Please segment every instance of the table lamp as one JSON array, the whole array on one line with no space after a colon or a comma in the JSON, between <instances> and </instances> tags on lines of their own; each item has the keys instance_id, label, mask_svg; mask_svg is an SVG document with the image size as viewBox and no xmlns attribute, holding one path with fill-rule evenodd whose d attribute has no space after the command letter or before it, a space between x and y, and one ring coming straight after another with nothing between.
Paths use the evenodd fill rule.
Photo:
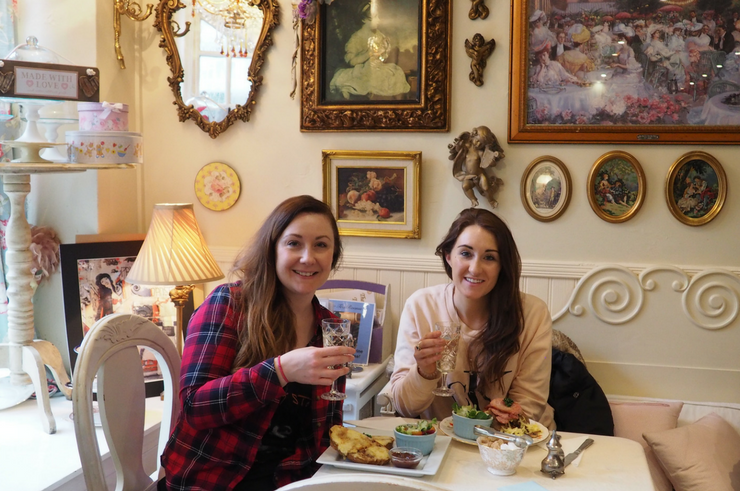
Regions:
<instances>
[{"instance_id":1,"label":"table lamp","mask_svg":"<svg viewBox=\"0 0 740 491\"><path fill-rule=\"evenodd\" d=\"M143 244L135 261L126 278L129 283L156 286L176 286L168 293L176 308L177 315L176 328L176 345L178 352L182 354L183 337L182 333L183 319L183 309L195 285L221 279L224 275L211 254L200 231L191 203L183 204L155 204L151 223Z\"/></svg>"}]
</instances>

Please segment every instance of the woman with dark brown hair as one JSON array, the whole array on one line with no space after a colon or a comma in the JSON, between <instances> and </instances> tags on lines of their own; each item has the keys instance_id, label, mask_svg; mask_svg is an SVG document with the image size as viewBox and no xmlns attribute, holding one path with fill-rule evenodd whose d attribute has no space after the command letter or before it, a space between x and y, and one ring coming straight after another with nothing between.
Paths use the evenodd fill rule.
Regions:
<instances>
[{"instance_id":1,"label":"woman with dark brown hair","mask_svg":"<svg viewBox=\"0 0 740 491\"><path fill-rule=\"evenodd\" d=\"M353 360L354 349L349 347L322 347L321 319L335 317L318 303L314 293L327 279L341 257L342 247L336 223L328 206L309 196L299 196L283 201L268 217L255 236L250 246L238 256L232 271L239 281L217 287L194 313L189 324L183 354L180 392L181 412L161 460L167 474L159 489L184 490L270 490L312 475L319 468L315 461L329 446L328 430L335 424L342 424L342 403L321 399L334 380L349 373L347 368L329 369ZM343 390L344 382L342 378L337 385Z\"/></svg>"},{"instance_id":2,"label":"woman with dark brown hair","mask_svg":"<svg viewBox=\"0 0 740 491\"><path fill-rule=\"evenodd\" d=\"M472 208L463 211L453 223L436 251L451 282L422 289L409 296L401 316L395 358L394 372L391 378L392 396L397 410L405 416L443 419L451 415L452 399L431 394L441 375L436 366L445 343L432 328L435 322L452 321L462 325L455 368L442 383L455 391L454 399L461 405L478 402L480 409L490 411L501 424L517 419L522 415L536 420L550 428L554 427L552 408L547 404L551 367L551 317L544 301L520 291L521 260L512 234L504 222L490 211ZM506 397L515 401L509 406L503 402Z\"/></svg>"}]
</instances>

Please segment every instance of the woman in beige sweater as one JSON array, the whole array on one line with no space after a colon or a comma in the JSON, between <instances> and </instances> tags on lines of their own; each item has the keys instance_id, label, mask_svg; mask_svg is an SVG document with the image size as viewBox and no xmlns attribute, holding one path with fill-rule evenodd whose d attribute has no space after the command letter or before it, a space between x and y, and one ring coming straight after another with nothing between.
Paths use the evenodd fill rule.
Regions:
<instances>
[{"instance_id":1,"label":"woman in beige sweater","mask_svg":"<svg viewBox=\"0 0 740 491\"><path fill-rule=\"evenodd\" d=\"M451 226L446 236L436 249L451 283L421 289L408 298L401 317L395 357L395 368L391 380L393 400L399 413L405 416L443 419L451 415L453 399L462 405L468 404L469 396L464 389L477 384L474 394L481 408L492 413L501 424L516 419L522 414L554 429L553 410L547 403L551 368L551 318L544 301L519 291L521 260L510 230L497 216L487 210L471 208L463 211ZM456 321L462 326L455 370L443 382L455 391L453 398L434 396L432 392L442 375L435 367L445 342L439 339L439 332L432 332L432 326L438 321ZM514 401L510 408L503 402L506 396Z\"/></svg>"}]
</instances>

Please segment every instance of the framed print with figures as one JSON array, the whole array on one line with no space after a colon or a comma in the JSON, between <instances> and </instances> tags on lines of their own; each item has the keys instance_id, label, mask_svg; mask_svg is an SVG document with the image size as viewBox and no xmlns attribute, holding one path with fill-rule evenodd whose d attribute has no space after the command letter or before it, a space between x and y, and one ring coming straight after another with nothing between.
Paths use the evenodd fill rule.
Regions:
<instances>
[{"instance_id":1,"label":"framed print with figures","mask_svg":"<svg viewBox=\"0 0 740 491\"><path fill-rule=\"evenodd\" d=\"M556 219L564 213L570 203L572 185L570 175L564 163L553 156L544 156L536 159L528 166L523 175L521 185L521 198L527 212L538 221L548 222Z\"/></svg>"},{"instance_id":2,"label":"framed print with figures","mask_svg":"<svg viewBox=\"0 0 740 491\"><path fill-rule=\"evenodd\" d=\"M735 144L740 143L740 44L735 36L740 30L735 8L719 0L701 2L604 2L598 3L561 1L513 0L511 22L510 101L509 142L572 143L640 143L673 144L700 143Z\"/></svg>"},{"instance_id":3,"label":"framed print with figures","mask_svg":"<svg viewBox=\"0 0 740 491\"><path fill-rule=\"evenodd\" d=\"M450 96L451 0L343 0L335 2L324 2L318 6L315 22L302 22L301 53L302 62L301 131L448 131L450 118Z\"/></svg>"},{"instance_id":4,"label":"framed print with figures","mask_svg":"<svg viewBox=\"0 0 740 491\"><path fill-rule=\"evenodd\" d=\"M611 223L620 223L633 218L643 204L646 192L646 180L642 167L635 157L628 153L621 151L612 151L601 156L592 167L588 179L587 195L593 211L602 219Z\"/></svg>"},{"instance_id":5,"label":"framed print with figures","mask_svg":"<svg viewBox=\"0 0 740 491\"><path fill-rule=\"evenodd\" d=\"M686 225L695 226L703 225L714 219L721 210L725 201L727 193L727 178L721 165L714 157L707 153L699 151L695 151L684 154L672 165L666 179L666 198L669 209L675 218Z\"/></svg>"},{"instance_id":6,"label":"framed print with figures","mask_svg":"<svg viewBox=\"0 0 740 491\"><path fill-rule=\"evenodd\" d=\"M330 206L338 224L340 235L355 236L421 239L420 220L420 188L421 152L381 151L343 151L331 150L322 152L324 186L322 200Z\"/></svg>"}]
</instances>

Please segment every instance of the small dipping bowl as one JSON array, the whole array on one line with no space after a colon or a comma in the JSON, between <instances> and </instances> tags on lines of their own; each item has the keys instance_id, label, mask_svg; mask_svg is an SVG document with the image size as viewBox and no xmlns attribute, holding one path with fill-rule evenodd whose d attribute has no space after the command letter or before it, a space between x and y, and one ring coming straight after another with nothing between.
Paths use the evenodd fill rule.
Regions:
<instances>
[{"instance_id":1,"label":"small dipping bowl","mask_svg":"<svg viewBox=\"0 0 740 491\"><path fill-rule=\"evenodd\" d=\"M400 468L412 469L417 467L421 461L423 456L421 451L419 449L411 447L396 447L390 450L391 462L393 466Z\"/></svg>"},{"instance_id":2,"label":"small dipping bowl","mask_svg":"<svg viewBox=\"0 0 740 491\"><path fill-rule=\"evenodd\" d=\"M517 447L513 444L497 438L484 436L478 436L477 441L480 454L487 467L488 472L494 475L511 475L515 473L524 456L526 449ZM514 449L505 448L501 448L502 446L509 447L514 447Z\"/></svg>"}]
</instances>

